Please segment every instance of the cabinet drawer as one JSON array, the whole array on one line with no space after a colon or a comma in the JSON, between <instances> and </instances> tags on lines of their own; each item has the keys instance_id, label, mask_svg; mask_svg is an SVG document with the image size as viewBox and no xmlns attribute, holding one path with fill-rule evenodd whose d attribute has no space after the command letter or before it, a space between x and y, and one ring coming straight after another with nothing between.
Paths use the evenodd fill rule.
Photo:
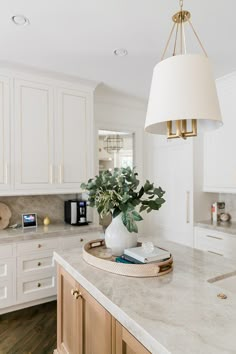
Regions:
<instances>
[{"instance_id":1,"label":"cabinet drawer","mask_svg":"<svg viewBox=\"0 0 236 354\"><path fill-rule=\"evenodd\" d=\"M27 277L21 278L23 279L18 278L17 285L17 301L20 302L25 302L33 300L47 297L51 296L56 295L56 279L55 275L51 272L44 272L47 274L39 274L38 276L32 277Z\"/></svg>"},{"instance_id":2,"label":"cabinet drawer","mask_svg":"<svg viewBox=\"0 0 236 354\"><path fill-rule=\"evenodd\" d=\"M0 281L6 279L8 279L10 275L14 273L15 271L15 259L11 258L9 259L0 259Z\"/></svg>"},{"instance_id":3,"label":"cabinet drawer","mask_svg":"<svg viewBox=\"0 0 236 354\"><path fill-rule=\"evenodd\" d=\"M13 249L12 245L0 245L0 258L5 258L12 257L13 255Z\"/></svg>"},{"instance_id":4,"label":"cabinet drawer","mask_svg":"<svg viewBox=\"0 0 236 354\"><path fill-rule=\"evenodd\" d=\"M18 243L17 246L17 255L22 255L34 252L41 252L43 251L53 249L51 250L58 248L58 244L59 244L58 238L54 238L56 239L41 239L33 241L27 242Z\"/></svg>"},{"instance_id":5,"label":"cabinet drawer","mask_svg":"<svg viewBox=\"0 0 236 354\"><path fill-rule=\"evenodd\" d=\"M195 231L195 246L196 248L220 255L231 258L236 258L236 236L219 232L214 230L196 228Z\"/></svg>"},{"instance_id":6,"label":"cabinet drawer","mask_svg":"<svg viewBox=\"0 0 236 354\"><path fill-rule=\"evenodd\" d=\"M86 236L82 235L79 235L75 236L69 236L71 237L66 236L61 239L61 248L64 249L77 248L82 247L87 241L88 243L88 238Z\"/></svg>"},{"instance_id":7,"label":"cabinet drawer","mask_svg":"<svg viewBox=\"0 0 236 354\"><path fill-rule=\"evenodd\" d=\"M24 275L30 274L34 274L43 271L51 270L55 268L54 265L53 255L52 251L48 252L40 255L36 257L35 255L31 256L27 255L27 256L18 257L17 262L17 274L21 276L21 275L26 274Z\"/></svg>"},{"instance_id":8,"label":"cabinet drawer","mask_svg":"<svg viewBox=\"0 0 236 354\"><path fill-rule=\"evenodd\" d=\"M198 235L197 238L197 244L198 248L205 250L208 250L209 248L213 248L223 252L224 250L224 241L222 237L219 237L213 236L210 234L206 234L202 235Z\"/></svg>"}]
</instances>

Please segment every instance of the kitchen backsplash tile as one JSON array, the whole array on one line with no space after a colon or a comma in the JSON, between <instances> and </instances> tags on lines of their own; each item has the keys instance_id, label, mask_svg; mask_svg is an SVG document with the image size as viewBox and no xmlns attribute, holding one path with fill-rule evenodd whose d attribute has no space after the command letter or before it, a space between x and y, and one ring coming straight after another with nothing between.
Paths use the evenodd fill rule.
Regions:
<instances>
[{"instance_id":1,"label":"kitchen backsplash tile","mask_svg":"<svg viewBox=\"0 0 236 354\"><path fill-rule=\"evenodd\" d=\"M236 195L232 194L227 194L221 193L219 196L219 201L225 202L225 212L230 214L232 218L232 220L236 220Z\"/></svg>"},{"instance_id":2,"label":"kitchen backsplash tile","mask_svg":"<svg viewBox=\"0 0 236 354\"><path fill-rule=\"evenodd\" d=\"M30 213L34 212L37 213L38 219L38 224L41 225L43 224L43 220L45 216L48 216L53 224L62 223L64 220L64 201L69 199L73 199L76 197L75 194L71 195L65 194L67 195L51 195L29 196L20 196L4 197L0 197L0 202L6 203L12 212L12 216L10 221L10 225L17 223L21 225L21 213Z\"/></svg>"}]
</instances>

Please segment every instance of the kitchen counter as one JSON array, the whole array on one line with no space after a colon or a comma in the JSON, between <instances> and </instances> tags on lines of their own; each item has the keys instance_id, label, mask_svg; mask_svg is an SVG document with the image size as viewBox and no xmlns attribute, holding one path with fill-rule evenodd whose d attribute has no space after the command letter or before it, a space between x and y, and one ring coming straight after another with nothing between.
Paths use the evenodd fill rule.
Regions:
<instances>
[{"instance_id":1,"label":"kitchen counter","mask_svg":"<svg viewBox=\"0 0 236 354\"><path fill-rule=\"evenodd\" d=\"M102 232L102 228L103 227L91 224L87 226L72 226L64 223L62 224L54 224L47 226L39 226L36 228L32 228L26 229L20 228L12 229L10 228L0 231L0 244L11 243L29 240L34 240L46 238L50 237L50 238L69 235L76 235L85 234L93 232Z\"/></svg>"},{"instance_id":2,"label":"kitchen counter","mask_svg":"<svg viewBox=\"0 0 236 354\"><path fill-rule=\"evenodd\" d=\"M236 268L235 262L228 259L222 259L216 256L167 241L159 241L158 245L171 251L174 258L174 271L162 277L144 278L133 278L116 275L98 269L89 265L83 260L81 250L77 249L55 252L53 258L73 277L125 327L153 354L236 354L235 328L236 322L236 296L229 291L225 292L228 296L226 300L218 299L217 294L224 291L214 283L209 283L208 280L224 274L234 272Z\"/></svg>"},{"instance_id":3,"label":"kitchen counter","mask_svg":"<svg viewBox=\"0 0 236 354\"><path fill-rule=\"evenodd\" d=\"M196 223L195 222L195 226L205 228L222 232L231 234L236 236L236 222L220 222L214 223L211 221L201 221Z\"/></svg>"}]
</instances>

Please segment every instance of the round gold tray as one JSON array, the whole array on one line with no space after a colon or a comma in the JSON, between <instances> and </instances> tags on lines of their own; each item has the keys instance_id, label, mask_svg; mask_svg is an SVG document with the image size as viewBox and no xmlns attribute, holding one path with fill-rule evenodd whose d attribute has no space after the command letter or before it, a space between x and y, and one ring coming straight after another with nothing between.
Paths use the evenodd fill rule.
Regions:
<instances>
[{"instance_id":1,"label":"round gold tray","mask_svg":"<svg viewBox=\"0 0 236 354\"><path fill-rule=\"evenodd\" d=\"M115 257L108 259L99 258L99 249L105 248L105 240L97 239L98 240L91 241L85 244L83 248L83 259L89 264L100 269L113 273L125 276L136 277L155 277L163 275L168 273L173 270L173 259L172 255L169 259L162 262L143 264L129 264L119 263L115 262ZM141 243L138 244L141 246Z\"/></svg>"}]
</instances>

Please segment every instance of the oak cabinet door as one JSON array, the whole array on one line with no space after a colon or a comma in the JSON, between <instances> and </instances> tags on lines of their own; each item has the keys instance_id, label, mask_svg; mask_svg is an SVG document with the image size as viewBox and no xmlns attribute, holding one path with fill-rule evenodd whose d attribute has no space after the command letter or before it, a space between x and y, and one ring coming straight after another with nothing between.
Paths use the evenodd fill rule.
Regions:
<instances>
[{"instance_id":1,"label":"oak cabinet door","mask_svg":"<svg viewBox=\"0 0 236 354\"><path fill-rule=\"evenodd\" d=\"M83 335L84 339L83 348L83 354L105 354L112 353L112 317L109 312L104 309L86 290L81 287L82 298L83 304Z\"/></svg>"},{"instance_id":2,"label":"oak cabinet door","mask_svg":"<svg viewBox=\"0 0 236 354\"><path fill-rule=\"evenodd\" d=\"M116 321L116 329L115 333L116 341L116 354L151 354L142 344L125 329L120 323Z\"/></svg>"},{"instance_id":3,"label":"oak cabinet door","mask_svg":"<svg viewBox=\"0 0 236 354\"><path fill-rule=\"evenodd\" d=\"M53 180L53 160L54 156L53 145L53 88L49 85L23 80L15 80L15 169L15 188L19 190L25 190L34 189L39 190L52 188Z\"/></svg>"},{"instance_id":4,"label":"oak cabinet door","mask_svg":"<svg viewBox=\"0 0 236 354\"><path fill-rule=\"evenodd\" d=\"M11 177L10 172L11 174L10 151L10 141L11 143L10 134L10 117L9 106L10 102L9 95L9 78L2 76L0 76L0 108L1 106L0 113L0 190L9 190L11 186Z\"/></svg>"},{"instance_id":5,"label":"oak cabinet door","mask_svg":"<svg viewBox=\"0 0 236 354\"><path fill-rule=\"evenodd\" d=\"M92 101L92 97L90 94L76 90L62 88L58 88L56 97L57 107L55 126L56 132L56 146L55 150L56 154L56 162L57 188L62 189L80 189L80 184L87 180L90 166L92 163L92 158L91 154L93 150L92 121L91 109Z\"/></svg>"},{"instance_id":6,"label":"oak cabinet door","mask_svg":"<svg viewBox=\"0 0 236 354\"><path fill-rule=\"evenodd\" d=\"M77 290L79 294L79 286L77 282L62 268L58 266L58 293L57 316L57 350L59 354L82 354L82 326L81 322L82 316L82 300L78 296L76 299ZM73 292L75 293L73 297Z\"/></svg>"}]
</instances>

